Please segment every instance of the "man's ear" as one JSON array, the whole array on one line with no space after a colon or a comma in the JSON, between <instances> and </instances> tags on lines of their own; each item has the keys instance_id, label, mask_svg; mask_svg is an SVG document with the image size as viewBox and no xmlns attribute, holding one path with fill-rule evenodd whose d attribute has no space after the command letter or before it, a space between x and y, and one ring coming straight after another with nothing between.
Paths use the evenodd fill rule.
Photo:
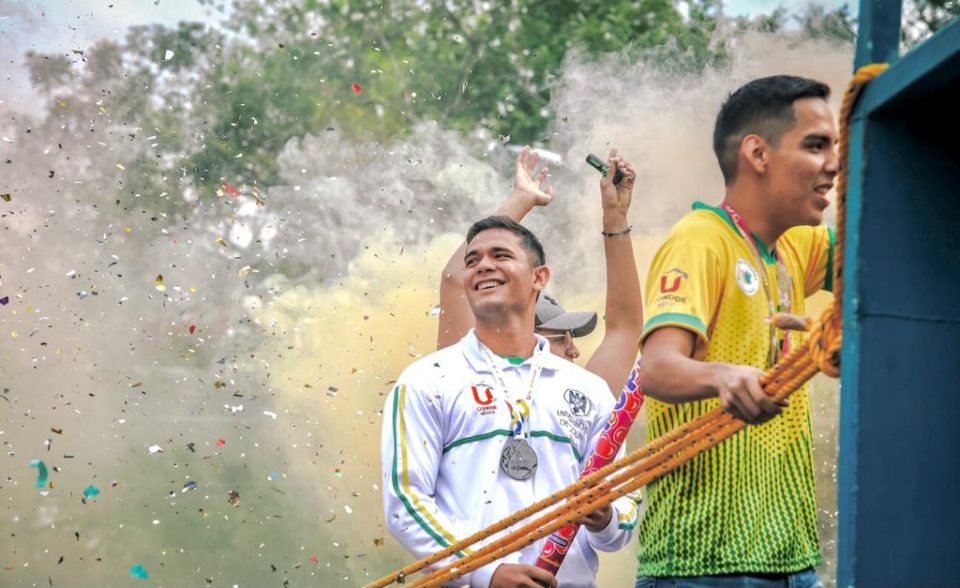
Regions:
<instances>
[{"instance_id":1,"label":"man's ear","mask_svg":"<svg viewBox=\"0 0 960 588\"><path fill-rule=\"evenodd\" d=\"M765 175L769 158L769 144L760 136L756 134L748 134L742 139L740 147L739 156L741 167L745 165L751 169L758 175Z\"/></svg>"},{"instance_id":2,"label":"man's ear","mask_svg":"<svg viewBox=\"0 0 960 588\"><path fill-rule=\"evenodd\" d=\"M551 271L547 265L544 265L534 268L534 275L533 286L536 291L541 292L546 288L551 276Z\"/></svg>"}]
</instances>

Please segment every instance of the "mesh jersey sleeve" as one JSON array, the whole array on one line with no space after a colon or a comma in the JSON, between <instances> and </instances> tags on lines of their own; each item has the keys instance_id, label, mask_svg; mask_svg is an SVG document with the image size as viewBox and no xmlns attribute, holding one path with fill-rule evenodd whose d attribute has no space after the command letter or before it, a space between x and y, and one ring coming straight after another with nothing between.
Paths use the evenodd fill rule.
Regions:
<instances>
[{"instance_id":1,"label":"mesh jersey sleeve","mask_svg":"<svg viewBox=\"0 0 960 588\"><path fill-rule=\"evenodd\" d=\"M722 261L722 248L704 236L695 234L685 224L678 224L672 231L653 259L646 282L644 311L646 320L641 338L641 345L648 335L659 328L667 326L679 327L694 332L697 337L695 357L703 357L709 338L708 327L711 323L723 290Z\"/></svg>"},{"instance_id":2,"label":"mesh jersey sleeve","mask_svg":"<svg viewBox=\"0 0 960 588\"><path fill-rule=\"evenodd\" d=\"M804 296L809 296L822 289L832 291L833 283L834 253L836 240L834 228L829 226L815 227L802 226L791 229L787 234L790 243L797 253L804 277Z\"/></svg>"}]
</instances>

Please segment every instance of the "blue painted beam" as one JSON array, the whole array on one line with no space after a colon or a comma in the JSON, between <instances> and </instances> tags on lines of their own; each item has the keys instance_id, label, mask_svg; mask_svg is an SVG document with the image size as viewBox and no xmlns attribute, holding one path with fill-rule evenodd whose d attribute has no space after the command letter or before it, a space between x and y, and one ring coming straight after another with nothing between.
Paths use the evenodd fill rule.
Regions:
<instances>
[{"instance_id":1,"label":"blue painted beam","mask_svg":"<svg viewBox=\"0 0 960 588\"><path fill-rule=\"evenodd\" d=\"M858 24L858 36L855 55L854 70L871 63L890 63L898 57L902 6L902 0L860 0L860 6Z\"/></svg>"},{"instance_id":2,"label":"blue painted beam","mask_svg":"<svg viewBox=\"0 0 960 588\"><path fill-rule=\"evenodd\" d=\"M894 64L866 88L857 106L856 114L868 116L896 106L906 100L920 100L936 93L960 77L960 19L957 19Z\"/></svg>"},{"instance_id":3,"label":"blue painted beam","mask_svg":"<svg viewBox=\"0 0 960 588\"><path fill-rule=\"evenodd\" d=\"M858 502L860 495L858 460L860 453L860 403L862 394L860 386L860 352L862 345L860 302L860 278L861 222L863 203L864 152L866 121L861 117L853 122L850 132L849 182L847 192L846 242L844 252L843 344L841 353L840 422L838 460L838 536L837 587L846 587L855 585L857 557Z\"/></svg>"}]
</instances>

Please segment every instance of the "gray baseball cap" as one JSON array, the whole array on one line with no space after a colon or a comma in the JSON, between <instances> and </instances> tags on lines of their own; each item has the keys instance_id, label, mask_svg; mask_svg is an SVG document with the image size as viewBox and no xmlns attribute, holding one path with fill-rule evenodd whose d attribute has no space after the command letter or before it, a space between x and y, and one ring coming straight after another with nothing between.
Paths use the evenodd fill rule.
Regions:
<instances>
[{"instance_id":1,"label":"gray baseball cap","mask_svg":"<svg viewBox=\"0 0 960 588\"><path fill-rule=\"evenodd\" d=\"M550 296L541 293L537 301L536 309L535 328L561 332L570 331L573 337L581 337L590 334L597 325L597 312L567 312Z\"/></svg>"}]
</instances>

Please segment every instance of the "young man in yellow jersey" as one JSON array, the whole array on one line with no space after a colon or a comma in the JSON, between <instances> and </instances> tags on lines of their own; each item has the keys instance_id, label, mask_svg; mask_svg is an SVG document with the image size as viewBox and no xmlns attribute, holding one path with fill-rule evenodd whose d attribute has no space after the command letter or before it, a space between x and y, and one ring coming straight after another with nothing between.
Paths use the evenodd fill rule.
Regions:
<instances>
[{"instance_id":1,"label":"young man in yellow jersey","mask_svg":"<svg viewBox=\"0 0 960 588\"><path fill-rule=\"evenodd\" d=\"M804 314L805 297L831 285L834 232L820 225L839 165L835 149L837 133L827 100L830 88L819 82L787 75L754 80L734 92L719 110L714 132L714 147L726 184L724 199L718 207L698 203L673 228L651 264L646 290L642 385L647 396L648 437L652 440L718 406L752 425L649 487L649 509L639 531L637 588L690 587L812 588L821 586L813 569L821 560L816 524L809 401L806 386L780 405L767 398L759 383L760 374L791 348L801 344L801 333L779 331L768 321L773 312Z\"/></svg>"}]
</instances>

